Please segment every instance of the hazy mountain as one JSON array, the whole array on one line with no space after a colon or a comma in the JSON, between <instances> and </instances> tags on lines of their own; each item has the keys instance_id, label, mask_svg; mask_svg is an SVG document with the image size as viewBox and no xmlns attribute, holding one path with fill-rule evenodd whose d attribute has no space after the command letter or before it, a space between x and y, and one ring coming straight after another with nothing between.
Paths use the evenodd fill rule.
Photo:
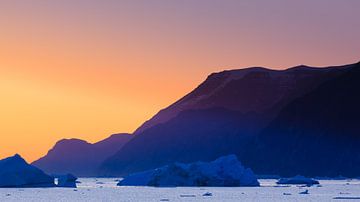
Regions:
<instances>
[{"instance_id":1,"label":"hazy mountain","mask_svg":"<svg viewBox=\"0 0 360 202\"><path fill-rule=\"evenodd\" d=\"M360 105L360 63L357 63L345 74L322 84L316 89L300 98L298 98L282 109L277 118L267 127L262 131L257 140L253 143L255 150L246 156L247 158L246 162L258 173L291 175L300 174L311 176L326 176L333 177L341 175L349 177L360 177Z\"/></svg>"},{"instance_id":2,"label":"hazy mountain","mask_svg":"<svg viewBox=\"0 0 360 202\"><path fill-rule=\"evenodd\" d=\"M228 71L212 74L202 84L189 94L172 105L161 111L151 119L142 125L136 132L136 136L113 156L105 161L100 169L102 175L122 175L137 171L155 168L176 161L185 163L199 160L204 161L213 160L220 156L233 153L243 156L246 147L267 124L276 116L279 111L290 102L308 93L323 83L344 73L348 66L325 68L315 68L304 66L300 66L284 70L271 70L263 68L252 68Z\"/></svg>"},{"instance_id":3,"label":"hazy mountain","mask_svg":"<svg viewBox=\"0 0 360 202\"><path fill-rule=\"evenodd\" d=\"M77 176L93 176L97 174L95 172L99 166L105 159L114 154L126 143L130 140L133 136L129 134L114 134L108 138L93 144L91 144L83 140L77 139L65 139L58 141L52 149L45 156L34 162L32 164L48 173L55 174L62 174L71 173Z\"/></svg>"}]
</instances>

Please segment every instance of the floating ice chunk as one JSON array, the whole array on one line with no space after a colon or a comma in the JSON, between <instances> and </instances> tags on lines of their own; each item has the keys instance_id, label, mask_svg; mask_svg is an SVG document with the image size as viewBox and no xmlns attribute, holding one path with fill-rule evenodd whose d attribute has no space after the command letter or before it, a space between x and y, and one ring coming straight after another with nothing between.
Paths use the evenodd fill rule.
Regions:
<instances>
[{"instance_id":1,"label":"floating ice chunk","mask_svg":"<svg viewBox=\"0 0 360 202\"><path fill-rule=\"evenodd\" d=\"M68 174L64 175L57 176L58 178L58 182L57 186L59 187L76 188L76 183L77 177L75 177L75 176L71 174Z\"/></svg>"},{"instance_id":2,"label":"floating ice chunk","mask_svg":"<svg viewBox=\"0 0 360 202\"><path fill-rule=\"evenodd\" d=\"M332 199L345 200L351 200L351 199L355 200L359 200L360 198L360 197L335 197Z\"/></svg>"},{"instance_id":3,"label":"floating ice chunk","mask_svg":"<svg viewBox=\"0 0 360 202\"><path fill-rule=\"evenodd\" d=\"M313 179L304 177L304 176L297 175L297 176L290 178L283 178L278 181L277 184L303 184L307 185L311 186L309 185L319 184L319 182Z\"/></svg>"},{"instance_id":4,"label":"floating ice chunk","mask_svg":"<svg viewBox=\"0 0 360 202\"><path fill-rule=\"evenodd\" d=\"M307 190L304 191L299 193L300 194L309 194L309 191Z\"/></svg>"},{"instance_id":5,"label":"floating ice chunk","mask_svg":"<svg viewBox=\"0 0 360 202\"><path fill-rule=\"evenodd\" d=\"M133 174L126 177L117 184L120 186L154 186L158 187L181 186L219 186L221 187L226 186L230 187L247 186L259 186L259 183L251 169L244 168L235 155L229 155L208 163L204 162L198 162L190 164L175 163L156 169Z\"/></svg>"},{"instance_id":6,"label":"floating ice chunk","mask_svg":"<svg viewBox=\"0 0 360 202\"><path fill-rule=\"evenodd\" d=\"M196 195L188 194L182 194L184 195L180 195L180 197L196 197Z\"/></svg>"},{"instance_id":7,"label":"floating ice chunk","mask_svg":"<svg viewBox=\"0 0 360 202\"><path fill-rule=\"evenodd\" d=\"M212 196L212 193L208 192L207 192L202 195L204 196Z\"/></svg>"}]
</instances>

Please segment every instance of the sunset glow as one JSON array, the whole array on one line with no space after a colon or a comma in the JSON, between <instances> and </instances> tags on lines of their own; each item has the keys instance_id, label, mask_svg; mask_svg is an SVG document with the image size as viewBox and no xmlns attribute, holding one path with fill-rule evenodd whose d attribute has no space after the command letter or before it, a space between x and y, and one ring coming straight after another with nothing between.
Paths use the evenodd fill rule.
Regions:
<instances>
[{"instance_id":1,"label":"sunset glow","mask_svg":"<svg viewBox=\"0 0 360 202\"><path fill-rule=\"evenodd\" d=\"M338 1L334 0L300 1L295 2L283 0L272 1L248 0L244 1L188 0L183 1L147 0L104 1L86 0L36 1L5 0L0 2L0 124L0 159L18 152L29 161L33 161L47 152L56 141L63 138L80 138L94 143L114 133L131 132L161 109L172 103L196 87L212 72L254 66L264 66L276 69L282 69L300 64L306 61L307 65L320 66L358 62L360 54L360 15L358 11L360 1L354 0Z\"/></svg>"}]
</instances>

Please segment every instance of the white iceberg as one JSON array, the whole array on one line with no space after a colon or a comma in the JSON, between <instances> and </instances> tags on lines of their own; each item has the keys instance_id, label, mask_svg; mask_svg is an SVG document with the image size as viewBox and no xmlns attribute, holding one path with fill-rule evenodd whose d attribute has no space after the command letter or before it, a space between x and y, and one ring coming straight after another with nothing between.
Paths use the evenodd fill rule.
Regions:
<instances>
[{"instance_id":1,"label":"white iceberg","mask_svg":"<svg viewBox=\"0 0 360 202\"><path fill-rule=\"evenodd\" d=\"M156 169L133 174L127 176L117 184L120 186L154 186L158 187L181 186L215 186L222 187L255 186L259 186L259 183L251 169L244 168L235 155L229 155L208 163L204 162L198 162L190 164L175 163Z\"/></svg>"},{"instance_id":2,"label":"white iceberg","mask_svg":"<svg viewBox=\"0 0 360 202\"><path fill-rule=\"evenodd\" d=\"M39 169L33 166L28 164L20 155L16 154L17 155L0 160L0 187L53 187L55 186L54 182L54 178L46 174Z\"/></svg>"},{"instance_id":3,"label":"white iceberg","mask_svg":"<svg viewBox=\"0 0 360 202\"><path fill-rule=\"evenodd\" d=\"M320 183L316 180L299 175L296 176L291 178L286 178L278 179L280 180L276 183L279 184L304 184L310 186L315 184L319 184Z\"/></svg>"}]
</instances>

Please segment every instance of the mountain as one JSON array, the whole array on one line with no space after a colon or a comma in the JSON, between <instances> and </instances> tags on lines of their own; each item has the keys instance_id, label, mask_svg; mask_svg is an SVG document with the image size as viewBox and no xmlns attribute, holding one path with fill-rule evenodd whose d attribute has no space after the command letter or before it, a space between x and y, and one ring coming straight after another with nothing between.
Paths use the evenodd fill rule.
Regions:
<instances>
[{"instance_id":1,"label":"mountain","mask_svg":"<svg viewBox=\"0 0 360 202\"><path fill-rule=\"evenodd\" d=\"M253 145L255 149L247 155L246 163L258 173L275 174L280 173L284 175L291 176L298 174L310 176L321 176L336 177L341 175L348 177L360 177L360 117L360 62L351 66L347 73L324 83L311 92L293 101L283 108L277 117L262 131Z\"/></svg>"},{"instance_id":2,"label":"mountain","mask_svg":"<svg viewBox=\"0 0 360 202\"><path fill-rule=\"evenodd\" d=\"M273 70L260 67L255 67L236 70L229 70L209 75L207 79L193 91L165 109L161 111L137 129L133 134L138 134L151 127L161 123L164 123L171 119L176 117L180 112L193 109L206 109L219 107L244 113L253 112L260 113L269 110L275 110L272 108L278 109L296 97L300 96L310 91L325 80L337 75L340 71L348 66L323 68L315 68L301 65L285 70Z\"/></svg>"},{"instance_id":3,"label":"mountain","mask_svg":"<svg viewBox=\"0 0 360 202\"><path fill-rule=\"evenodd\" d=\"M39 169L33 166L28 164L20 155L16 154L17 155L0 160L0 188L28 187L55 187L54 178L46 174Z\"/></svg>"},{"instance_id":4,"label":"mountain","mask_svg":"<svg viewBox=\"0 0 360 202\"><path fill-rule=\"evenodd\" d=\"M167 108L162 110L151 119L143 124L136 132L136 136L115 154L103 163L100 170L100 175L120 176L135 172L157 168L176 161L186 163L197 161L211 161L221 156L234 153L242 157L248 152L245 148L256 139L258 133L270 123L277 115L281 109L296 99L305 95L324 83L345 73L351 65L325 68L315 68L302 65L284 70L272 70L259 67L226 71L212 74L200 85L193 91Z\"/></svg>"},{"instance_id":5,"label":"mountain","mask_svg":"<svg viewBox=\"0 0 360 202\"><path fill-rule=\"evenodd\" d=\"M160 124L149 129L140 134L142 138L135 138L126 145L119 152L104 163L107 167L102 167L101 175L112 176L121 175L144 170L151 169L178 161L185 163L190 163L196 161L208 161L213 160L221 154L228 154L241 143L246 141L262 122L258 116L251 114L245 114L220 108L214 108L212 109L194 110L182 112L175 118L164 124ZM129 152L123 155L122 152ZM241 136L237 135L241 132Z\"/></svg>"},{"instance_id":6,"label":"mountain","mask_svg":"<svg viewBox=\"0 0 360 202\"><path fill-rule=\"evenodd\" d=\"M114 134L108 138L93 144L91 144L83 140L77 139L65 139L58 141L52 149L43 157L33 162L32 164L48 173L55 174L64 174L71 173L77 176L96 176L96 171L100 164L108 157L114 154L125 144L130 140L133 136L129 134Z\"/></svg>"}]
</instances>

